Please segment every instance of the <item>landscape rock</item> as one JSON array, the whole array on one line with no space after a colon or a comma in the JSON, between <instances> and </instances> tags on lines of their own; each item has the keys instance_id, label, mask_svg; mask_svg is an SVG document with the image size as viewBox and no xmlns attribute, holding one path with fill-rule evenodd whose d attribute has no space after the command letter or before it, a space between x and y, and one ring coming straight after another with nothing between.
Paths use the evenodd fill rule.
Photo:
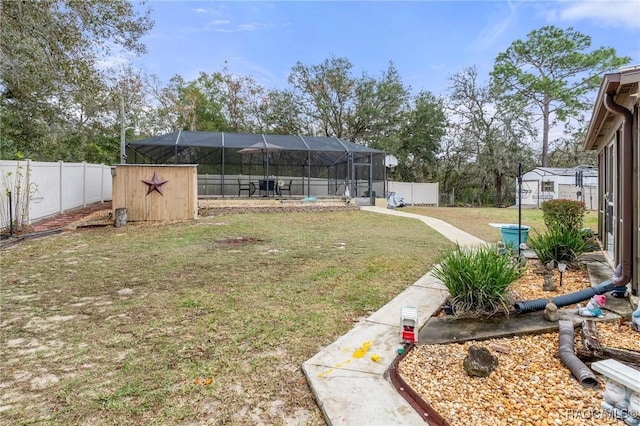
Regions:
<instances>
[{"instance_id":1,"label":"landscape rock","mask_svg":"<svg viewBox=\"0 0 640 426\"><path fill-rule=\"evenodd\" d=\"M559 313L557 305L551 302L549 302L545 307L544 314L544 318L548 321L555 322L559 320L560 318L560 313Z\"/></svg>"},{"instance_id":2,"label":"landscape rock","mask_svg":"<svg viewBox=\"0 0 640 426\"><path fill-rule=\"evenodd\" d=\"M469 376L488 377L498 366L498 360L496 356L492 354L489 350L483 347L473 345L469 347L467 356L463 359L463 367L465 371Z\"/></svg>"}]
</instances>

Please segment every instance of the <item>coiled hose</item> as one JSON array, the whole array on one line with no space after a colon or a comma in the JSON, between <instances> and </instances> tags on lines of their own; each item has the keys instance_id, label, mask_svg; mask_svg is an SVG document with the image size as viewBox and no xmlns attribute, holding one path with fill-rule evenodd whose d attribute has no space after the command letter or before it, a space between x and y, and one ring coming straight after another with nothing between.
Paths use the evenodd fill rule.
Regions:
<instances>
[{"instance_id":1,"label":"coiled hose","mask_svg":"<svg viewBox=\"0 0 640 426\"><path fill-rule=\"evenodd\" d=\"M559 356L563 363L579 381L583 387L594 388L598 387L599 383L594 374L575 354L574 349L574 327L572 321L562 320L559 323Z\"/></svg>"},{"instance_id":2,"label":"coiled hose","mask_svg":"<svg viewBox=\"0 0 640 426\"><path fill-rule=\"evenodd\" d=\"M552 298L551 300L556 306L561 307L577 303L589 299L595 295L603 294L616 289L612 280L607 280L607 281L592 287ZM518 313L523 313L544 310L550 299L542 298L526 301L521 301L514 304L515 311Z\"/></svg>"}]
</instances>

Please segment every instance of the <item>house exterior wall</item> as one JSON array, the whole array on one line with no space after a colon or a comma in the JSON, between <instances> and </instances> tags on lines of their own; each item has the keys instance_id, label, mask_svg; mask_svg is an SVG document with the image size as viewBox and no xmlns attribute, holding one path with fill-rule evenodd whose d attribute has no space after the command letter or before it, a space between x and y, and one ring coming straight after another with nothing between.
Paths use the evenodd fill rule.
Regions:
<instances>
[{"instance_id":1,"label":"house exterior wall","mask_svg":"<svg viewBox=\"0 0 640 426\"><path fill-rule=\"evenodd\" d=\"M638 273L640 273L640 169L640 107L636 102L636 106L634 114L634 133L635 131L634 140L635 151L634 166L634 172L633 181L635 184L634 220L635 222L634 227L636 231L635 248L635 269L636 273L635 278L635 287L636 295L640 293L640 277L638 277Z\"/></svg>"},{"instance_id":2,"label":"house exterior wall","mask_svg":"<svg viewBox=\"0 0 640 426\"><path fill-rule=\"evenodd\" d=\"M634 119L634 123L633 127L634 131L633 139L634 153L632 182L636 186L633 190L634 197L633 204L633 219L634 223L633 228L635 231L635 242L634 246L635 252L633 260L634 262L634 280L631 287L635 290L636 295L640 294L640 265L640 169L640 106L639 101L635 104L633 115Z\"/></svg>"},{"instance_id":3,"label":"house exterior wall","mask_svg":"<svg viewBox=\"0 0 640 426\"><path fill-rule=\"evenodd\" d=\"M605 255L613 267L619 265L628 254L623 252L623 238L631 238L631 281L630 288L635 295L639 294L640 248L640 196L638 168L640 164L640 125L639 121L640 109L640 67L636 66L614 73L605 75L595 104L585 144L585 150L596 150L598 154L599 190L598 203L599 235ZM627 109L632 115L632 142L631 155L632 165L629 181L625 180L623 165L623 147L625 136L624 119L622 115L608 111L603 104L607 93L611 94L615 103ZM623 203L631 203L631 217L624 217ZM630 235L624 235L623 227L632 224ZM631 185L630 195L623 191L626 185Z\"/></svg>"}]
</instances>

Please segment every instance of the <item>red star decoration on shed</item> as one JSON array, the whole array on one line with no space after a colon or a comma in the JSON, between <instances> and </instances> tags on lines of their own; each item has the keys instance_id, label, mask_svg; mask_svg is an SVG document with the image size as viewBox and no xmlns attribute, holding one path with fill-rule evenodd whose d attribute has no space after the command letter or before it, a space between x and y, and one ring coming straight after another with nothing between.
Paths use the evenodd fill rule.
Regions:
<instances>
[{"instance_id":1,"label":"red star decoration on shed","mask_svg":"<svg viewBox=\"0 0 640 426\"><path fill-rule=\"evenodd\" d=\"M151 192L156 191L162 195L163 197L161 186L168 182L167 180L160 180L157 176L156 172L154 172L154 174L151 180L143 180L141 181L148 185L148 191L146 195L150 194Z\"/></svg>"}]
</instances>

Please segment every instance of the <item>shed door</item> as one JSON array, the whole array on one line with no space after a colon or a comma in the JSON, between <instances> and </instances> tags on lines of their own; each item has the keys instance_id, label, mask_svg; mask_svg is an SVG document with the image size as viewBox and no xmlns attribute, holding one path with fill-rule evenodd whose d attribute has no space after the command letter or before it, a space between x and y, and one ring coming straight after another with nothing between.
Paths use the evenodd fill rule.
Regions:
<instances>
[{"instance_id":1,"label":"shed door","mask_svg":"<svg viewBox=\"0 0 640 426\"><path fill-rule=\"evenodd\" d=\"M523 180L522 182L521 201L523 205L534 205L539 204L537 199L533 196L538 194L538 180Z\"/></svg>"}]
</instances>

